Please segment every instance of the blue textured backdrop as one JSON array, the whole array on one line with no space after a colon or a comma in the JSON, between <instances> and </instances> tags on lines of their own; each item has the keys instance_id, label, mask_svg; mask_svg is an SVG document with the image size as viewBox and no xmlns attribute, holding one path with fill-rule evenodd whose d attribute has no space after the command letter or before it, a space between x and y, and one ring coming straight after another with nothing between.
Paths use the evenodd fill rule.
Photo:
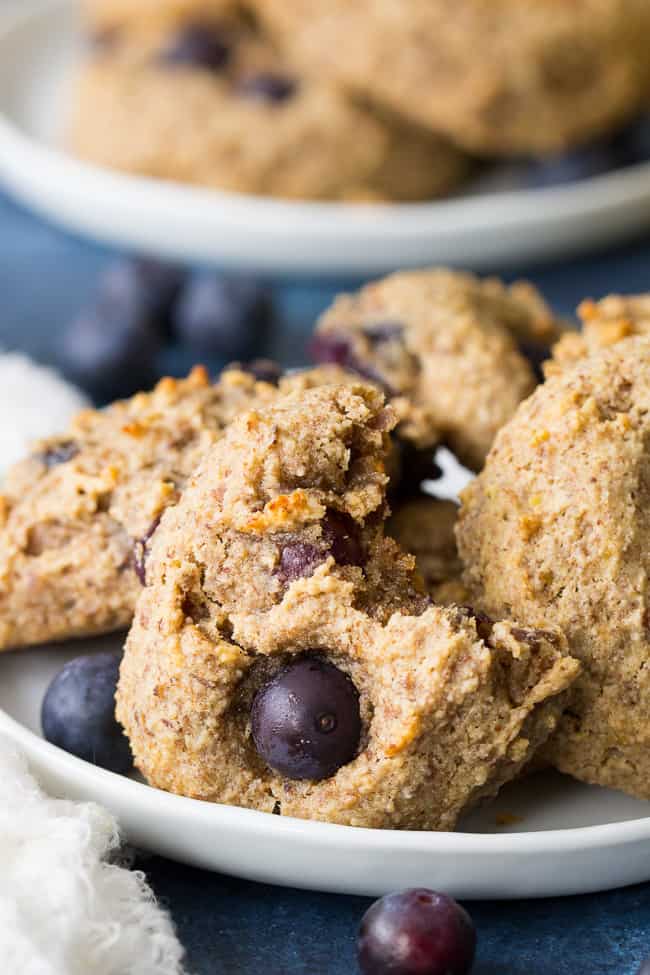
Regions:
<instances>
[{"instance_id":1,"label":"blue textured backdrop","mask_svg":"<svg viewBox=\"0 0 650 975\"><path fill-rule=\"evenodd\" d=\"M354 948L356 926L368 902L363 899L314 894L261 886L203 872L155 858L141 862L161 900L170 907L188 952L190 970L199 975L350 975L355 971ZM643 957L650 952L650 885L607 894L560 900L468 905L479 928L479 954L475 975L632 975ZM24 213L0 195L0 346L23 349L45 362L56 358L59 329L93 293L96 277L108 255L106 251L65 235ZM650 290L650 241L645 240L614 252L536 269L502 268L505 277L524 272L538 284L561 313L571 314L577 302L585 296L597 297L611 291ZM279 320L267 352L288 364L298 364L313 317L326 306L337 287L337 282L275 282ZM179 368L184 364L176 360L168 365Z\"/></svg>"}]
</instances>

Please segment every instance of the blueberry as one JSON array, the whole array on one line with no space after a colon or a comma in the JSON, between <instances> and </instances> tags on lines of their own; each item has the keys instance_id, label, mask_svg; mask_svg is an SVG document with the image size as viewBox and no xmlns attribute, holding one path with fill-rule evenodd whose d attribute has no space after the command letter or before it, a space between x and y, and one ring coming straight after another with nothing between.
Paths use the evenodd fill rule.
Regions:
<instances>
[{"instance_id":1,"label":"blueberry","mask_svg":"<svg viewBox=\"0 0 650 975\"><path fill-rule=\"evenodd\" d=\"M95 307L86 308L64 330L61 342L60 365L66 376L88 391L100 402L131 394L152 384L155 378L155 361L161 345L160 337L150 324L149 318L137 302L132 303L104 300Z\"/></svg>"},{"instance_id":2,"label":"blueberry","mask_svg":"<svg viewBox=\"0 0 650 975\"><path fill-rule=\"evenodd\" d=\"M98 654L81 656L66 664L50 684L42 703L41 720L44 737L51 743L76 756L108 770L125 774L131 771L133 766L129 743L115 717L115 695L121 657L120 653L103 652Z\"/></svg>"},{"instance_id":3,"label":"blueberry","mask_svg":"<svg viewBox=\"0 0 650 975\"><path fill-rule=\"evenodd\" d=\"M346 565L363 566L365 562L365 553L362 545L358 526L349 515L329 509L322 522L322 536L328 551L339 565Z\"/></svg>"},{"instance_id":4,"label":"blueberry","mask_svg":"<svg viewBox=\"0 0 650 975\"><path fill-rule=\"evenodd\" d=\"M388 396L393 394L389 386L381 375L373 365L359 361L353 351L350 342L345 336L333 333L315 335L309 344L308 349L309 357L317 364L335 364L354 372L383 389Z\"/></svg>"},{"instance_id":5,"label":"blueberry","mask_svg":"<svg viewBox=\"0 0 650 975\"><path fill-rule=\"evenodd\" d=\"M451 897L425 889L412 889L388 895L375 902L366 913L361 922L358 945L359 966L363 975L466 975L471 971L476 947L476 933L469 915Z\"/></svg>"},{"instance_id":6,"label":"blueberry","mask_svg":"<svg viewBox=\"0 0 650 975\"><path fill-rule=\"evenodd\" d=\"M286 76L269 72L265 72L241 78L236 87L237 93L244 97L274 103L281 103L290 99L295 93L298 87L296 81Z\"/></svg>"},{"instance_id":7,"label":"blueberry","mask_svg":"<svg viewBox=\"0 0 650 975\"><path fill-rule=\"evenodd\" d=\"M650 957L642 963L636 975L650 975Z\"/></svg>"},{"instance_id":8,"label":"blueberry","mask_svg":"<svg viewBox=\"0 0 650 975\"><path fill-rule=\"evenodd\" d=\"M142 586L146 586L146 564L151 540L160 523L162 515L159 515L151 524L144 536L135 540L133 547L133 568Z\"/></svg>"},{"instance_id":9,"label":"blueberry","mask_svg":"<svg viewBox=\"0 0 650 975\"><path fill-rule=\"evenodd\" d=\"M297 541L291 541L283 545L280 555L280 560L278 573L283 584L288 584L300 578L306 578L312 575L317 566L323 562L327 556L326 552L317 546L307 542Z\"/></svg>"},{"instance_id":10,"label":"blueberry","mask_svg":"<svg viewBox=\"0 0 650 975\"><path fill-rule=\"evenodd\" d=\"M267 289L258 282L245 278L222 277L214 274L204 273L193 277L184 290L177 304L174 319L174 328L177 338L202 355L220 357L246 357L251 355L263 339L271 321L271 302Z\"/></svg>"},{"instance_id":11,"label":"blueberry","mask_svg":"<svg viewBox=\"0 0 650 975\"><path fill-rule=\"evenodd\" d=\"M139 309L141 314L149 320L151 325L165 337L169 334L172 307L180 292L186 278L186 272L182 267L148 258L135 257L119 260L110 265L100 280L99 297L101 302L114 306Z\"/></svg>"},{"instance_id":12,"label":"blueberry","mask_svg":"<svg viewBox=\"0 0 650 975\"><path fill-rule=\"evenodd\" d=\"M349 677L332 664L316 656L308 655L287 666L257 693L252 706L252 736L259 755L273 769L288 779L297 780L302 779L321 780L330 777L355 757L361 736L361 722L358 692Z\"/></svg>"},{"instance_id":13,"label":"blueberry","mask_svg":"<svg viewBox=\"0 0 650 975\"><path fill-rule=\"evenodd\" d=\"M48 469L67 462L75 457L79 452L79 446L73 441L61 441L61 442L35 454L34 459L38 460Z\"/></svg>"},{"instance_id":14,"label":"blueberry","mask_svg":"<svg viewBox=\"0 0 650 975\"><path fill-rule=\"evenodd\" d=\"M333 333L317 334L311 339L309 346L309 354L312 361L318 364L334 364L343 367L350 367L349 363L354 360L349 340L344 336Z\"/></svg>"},{"instance_id":15,"label":"blueberry","mask_svg":"<svg viewBox=\"0 0 650 975\"><path fill-rule=\"evenodd\" d=\"M321 545L299 540L286 540L281 548L278 573L283 583L287 584L299 578L306 578L313 574L316 567L332 555L337 565L348 565L363 566L366 560L358 526L351 517L329 508L321 523Z\"/></svg>"},{"instance_id":16,"label":"blueberry","mask_svg":"<svg viewBox=\"0 0 650 975\"><path fill-rule=\"evenodd\" d=\"M364 327L363 332L366 337L375 345L379 345L386 342L400 340L403 338L404 326L400 322L392 321L382 321Z\"/></svg>"},{"instance_id":17,"label":"blueberry","mask_svg":"<svg viewBox=\"0 0 650 975\"><path fill-rule=\"evenodd\" d=\"M186 24L174 34L159 55L159 60L170 67L185 66L219 72L225 68L230 59L231 49L227 38L211 25L200 23Z\"/></svg>"}]
</instances>

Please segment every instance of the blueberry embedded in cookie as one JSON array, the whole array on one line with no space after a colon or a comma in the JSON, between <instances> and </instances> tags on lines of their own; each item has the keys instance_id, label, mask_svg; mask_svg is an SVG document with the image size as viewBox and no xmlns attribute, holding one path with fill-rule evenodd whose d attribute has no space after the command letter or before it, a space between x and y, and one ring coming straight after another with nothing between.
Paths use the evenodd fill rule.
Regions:
<instances>
[{"instance_id":1,"label":"blueberry embedded in cookie","mask_svg":"<svg viewBox=\"0 0 650 975\"><path fill-rule=\"evenodd\" d=\"M560 770L586 782L617 788L641 798L650 799L648 748L650 703L649 522L650 444L650 338L634 335L597 351L566 368L539 388L500 432L482 474L465 490L457 535L471 597L490 614L508 613L531 622L542 620L564 631L572 654L584 664L573 701L542 755Z\"/></svg>"},{"instance_id":2,"label":"blueberry embedded in cookie","mask_svg":"<svg viewBox=\"0 0 650 975\"><path fill-rule=\"evenodd\" d=\"M562 327L535 288L521 281L508 287L495 279L480 279L469 274L442 269L398 273L366 286L356 294L341 295L320 319L311 352L317 362L336 363L381 385L400 414L399 435L423 448L445 439L463 462L477 470L481 467L498 429L512 416L517 406L535 387L535 378L527 358L519 351L522 343L548 348L561 334Z\"/></svg>"},{"instance_id":3,"label":"blueberry embedded in cookie","mask_svg":"<svg viewBox=\"0 0 650 975\"><path fill-rule=\"evenodd\" d=\"M138 767L153 785L181 794L278 813L360 826L451 829L463 810L513 777L556 725L577 670L559 633L539 632L536 641L518 639L515 623L480 624L467 609L433 607L419 588L413 560L383 533L387 482L385 464L394 417L375 388L354 384L295 390L268 407L239 416L202 462L177 505L166 512L151 545L146 581L126 647L117 696L118 716L129 737ZM287 548L300 554L291 573L282 570ZM345 544L332 545L331 512L337 513L334 537Z\"/></svg>"}]
</instances>

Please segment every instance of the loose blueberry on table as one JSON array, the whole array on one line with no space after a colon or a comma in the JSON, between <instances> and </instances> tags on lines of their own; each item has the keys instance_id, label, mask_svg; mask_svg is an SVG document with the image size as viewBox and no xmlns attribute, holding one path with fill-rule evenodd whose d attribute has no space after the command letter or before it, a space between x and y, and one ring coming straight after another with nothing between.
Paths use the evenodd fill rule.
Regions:
<instances>
[{"instance_id":1,"label":"loose blueberry on table","mask_svg":"<svg viewBox=\"0 0 650 975\"><path fill-rule=\"evenodd\" d=\"M290 664L282 670L257 693L253 702L251 718L253 739L259 755L271 768L287 778L295 780L305 779L320 780L330 777L356 756L362 729L358 693L351 679L337 667L320 657L308 655Z\"/></svg>"},{"instance_id":2,"label":"loose blueberry on table","mask_svg":"<svg viewBox=\"0 0 650 975\"><path fill-rule=\"evenodd\" d=\"M642 963L638 971L637 975L650 975L650 956Z\"/></svg>"},{"instance_id":3,"label":"loose blueberry on table","mask_svg":"<svg viewBox=\"0 0 650 975\"><path fill-rule=\"evenodd\" d=\"M186 286L176 306L174 314L174 336L201 355L234 358L252 356L263 341L271 322L271 302L267 289L257 281L248 278L224 277L208 273L195 275Z\"/></svg>"},{"instance_id":4,"label":"loose blueberry on table","mask_svg":"<svg viewBox=\"0 0 650 975\"><path fill-rule=\"evenodd\" d=\"M397 893L390 894L375 902L364 915L360 928L358 944L358 961L362 975L468 975L473 965L476 946L476 935L473 923L465 910L450 897L427 889L412 889Z\"/></svg>"},{"instance_id":5,"label":"loose blueberry on table","mask_svg":"<svg viewBox=\"0 0 650 975\"><path fill-rule=\"evenodd\" d=\"M143 316L149 319L151 326L165 338L169 336L171 326L170 317L173 304L178 297L187 277L187 271L178 265L142 257L134 257L117 260L111 263L100 278L98 293L100 301L121 307L132 307L139 308Z\"/></svg>"},{"instance_id":6,"label":"loose blueberry on table","mask_svg":"<svg viewBox=\"0 0 650 975\"><path fill-rule=\"evenodd\" d=\"M152 384L156 378L155 361L162 343L150 321L150 317L139 304L105 300L94 307L85 308L65 329L62 338L60 364L65 375L87 391L97 400L104 401L131 394Z\"/></svg>"},{"instance_id":7,"label":"loose blueberry on table","mask_svg":"<svg viewBox=\"0 0 650 975\"><path fill-rule=\"evenodd\" d=\"M65 665L49 686L42 703L41 722L44 736L51 743L80 758L114 772L124 774L132 770L133 764L129 743L115 717L115 695L121 657L120 653L103 652L79 657Z\"/></svg>"}]
</instances>

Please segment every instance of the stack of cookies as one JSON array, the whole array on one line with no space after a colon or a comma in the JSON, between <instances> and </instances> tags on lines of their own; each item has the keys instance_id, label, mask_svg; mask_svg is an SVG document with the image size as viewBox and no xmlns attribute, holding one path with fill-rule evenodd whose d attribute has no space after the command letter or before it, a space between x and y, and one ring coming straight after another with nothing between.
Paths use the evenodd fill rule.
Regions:
<instances>
[{"instance_id":1,"label":"stack of cookies","mask_svg":"<svg viewBox=\"0 0 650 975\"><path fill-rule=\"evenodd\" d=\"M203 368L101 411L83 411L65 434L43 442L8 474L0 502L0 650L130 628L117 693L117 711L138 767L151 784L175 793L287 815L379 828L451 829L465 811L540 760L580 779L649 799L650 647L650 297L614 297L581 304L582 333L568 332L534 288L438 269L396 274L336 300L319 322L311 345L317 366L284 375L266 363L228 369L213 383ZM422 494L422 481L437 478L431 451L445 443L477 474L463 494L461 506ZM535 366L550 351L545 381L538 384Z\"/></svg>"},{"instance_id":2,"label":"stack of cookies","mask_svg":"<svg viewBox=\"0 0 650 975\"><path fill-rule=\"evenodd\" d=\"M541 0L532 5L513 0L405 0L399 4L374 0L337 0L325 4L298 0L85 0L91 49L74 100L70 137L74 151L92 162L156 178L188 182L231 191L288 198L356 201L421 200L450 194L470 174L473 158L542 155L560 152L615 131L647 104L650 79L646 53L650 36L650 8L645 0L584 0L580 5Z\"/></svg>"}]
</instances>

